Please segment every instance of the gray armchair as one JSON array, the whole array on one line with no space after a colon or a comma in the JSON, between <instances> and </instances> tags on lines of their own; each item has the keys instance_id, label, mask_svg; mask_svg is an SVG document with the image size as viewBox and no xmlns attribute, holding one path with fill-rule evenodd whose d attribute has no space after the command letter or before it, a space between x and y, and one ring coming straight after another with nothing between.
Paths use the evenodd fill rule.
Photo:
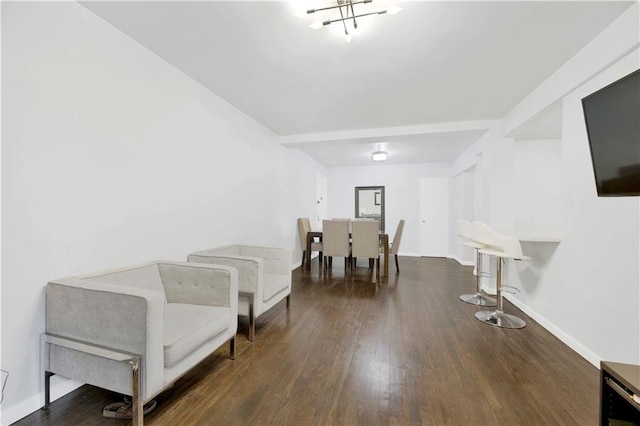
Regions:
<instances>
[{"instance_id":1,"label":"gray armchair","mask_svg":"<svg viewBox=\"0 0 640 426\"><path fill-rule=\"evenodd\" d=\"M231 266L239 270L239 291L238 316L249 316L249 340L253 341L255 334L255 319L273 307L282 300L286 298L286 309L290 308L291 278L291 250L284 248L266 247L243 245L231 245L222 247L199 251L188 255L188 262L208 263Z\"/></svg>"},{"instance_id":2,"label":"gray armchair","mask_svg":"<svg viewBox=\"0 0 640 426\"><path fill-rule=\"evenodd\" d=\"M49 378L56 374L116 392L132 396L133 424L143 423L142 406L226 342L230 343L231 359L235 356L234 337L237 331L238 271L230 267L182 262L159 261L80 277L71 277L48 282L46 290L46 330L42 338L42 358L45 377L45 409L49 404Z\"/></svg>"}]
</instances>

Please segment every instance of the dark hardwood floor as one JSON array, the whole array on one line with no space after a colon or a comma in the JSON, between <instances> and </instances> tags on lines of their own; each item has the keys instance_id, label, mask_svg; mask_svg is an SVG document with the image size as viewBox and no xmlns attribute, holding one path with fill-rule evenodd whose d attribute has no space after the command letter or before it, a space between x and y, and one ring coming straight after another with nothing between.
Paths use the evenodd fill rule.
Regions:
<instances>
[{"instance_id":1,"label":"dark hardwood floor","mask_svg":"<svg viewBox=\"0 0 640 426\"><path fill-rule=\"evenodd\" d=\"M332 271L323 278L315 259L309 273L299 268L294 271L291 310L287 313L283 302L258 319L256 340L252 343L246 340L247 323L240 323L235 362L227 358L228 345L218 351L157 398L158 407L144 419L147 425L261 425L265 424L318 425L597 425L599 371L528 317L506 302L505 310L517 314L528 322L524 329L508 330L487 326L474 318L476 307L459 301L458 294L472 292L475 284L471 269L449 259L400 257L400 275L391 266L389 279L382 279L378 286L371 282L363 259L354 277L345 277L343 262L334 262ZM37 411L15 424L22 425L127 425L131 421L102 418L102 407L121 398L116 394L89 386L84 386L51 404L50 411Z\"/></svg>"}]
</instances>

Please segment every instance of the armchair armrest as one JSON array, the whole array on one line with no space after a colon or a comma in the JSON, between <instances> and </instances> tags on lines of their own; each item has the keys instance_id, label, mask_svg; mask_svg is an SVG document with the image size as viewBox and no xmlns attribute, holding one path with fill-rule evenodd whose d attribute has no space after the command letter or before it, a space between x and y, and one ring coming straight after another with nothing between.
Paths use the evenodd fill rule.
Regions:
<instances>
[{"instance_id":1,"label":"armchair armrest","mask_svg":"<svg viewBox=\"0 0 640 426\"><path fill-rule=\"evenodd\" d=\"M50 356L49 345L52 345L103 358L121 363L126 362L131 366L131 372L132 386L131 391L132 397L133 421L134 425L142 425L143 421L140 369L141 363L141 356L135 354L131 354L115 351L111 349L89 344L85 342L67 338L60 337L52 334L44 333L41 336L42 359L46 362ZM45 383L44 409L48 409L50 404L50 377L56 373L49 372L47 367L44 377Z\"/></svg>"},{"instance_id":2,"label":"armchair armrest","mask_svg":"<svg viewBox=\"0 0 640 426\"><path fill-rule=\"evenodd\" d=\"M46 304L46 333L95 345L142 356L142 386L143 395L150 395L162 388L163 366L162 351L163 345L162 327L164 307L164 295L157 291L151 289L104 283L73 277L47 283ZM43 367L48 371L108 389L127 394L131 393L131 373L125 369L110 372L105 370L108 364L103 360L61 347L52 347L43 359Z\"/></svg>"},{"instance_id":3,"label":"armchair armrest","mask_svg":"<svg viewBox=\"0 0 640 426\"><path fill-rule=\"evenodd\" d=\"M52 334L76 339L95 344L100 345L135 354L144 354L150 337L154 337L152 331L148 330L148 323L162 324L164 305L164 296L158 292L149 289L103 283L96 281L73 278L69 278L47 283L46 306L46 332ZM162 339L160 335L157 342L158 348L162 348ZM111 324L106 328L104 324Z\"/></svg>"}]
</instances>

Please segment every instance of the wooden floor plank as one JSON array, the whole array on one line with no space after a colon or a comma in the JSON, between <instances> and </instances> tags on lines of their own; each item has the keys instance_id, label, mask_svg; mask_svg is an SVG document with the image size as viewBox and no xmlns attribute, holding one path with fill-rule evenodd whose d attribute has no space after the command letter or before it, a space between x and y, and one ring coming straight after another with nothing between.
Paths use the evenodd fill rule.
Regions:
<instances>
[{"instance_id":1,"label":"wooden floor plank","mask_svg":"<svg viewBox=\"0 0 640 426\"><path fill-rule=\"evenodd\" d=\"M400 275L393 272L376 285L362 263L353 276L345 276L342 262L335 262L331 271L323 274L315 261L310 272L298 268L294 271L291 310L287 312L282 302L258 319L256 339L253 343L246 339L247 323L240 320L236 361L228 359L228 347L217 351L157 398L158 407L144 419L147 425L357 425L596 425L598 421L598 370L509 303L505 303L505 310L526 319L528 325L522 330L507 330L488 326L475 319L474 314L479 308L457 300L459 294L472 292L476 283L471 269L449 259L400 257ZM84 386L53 403L48 411L38 411L19 421L17 425L125 425L131 422L102 418L102 408L121 396L90 386Z\"/></svg>"}]
</instances>

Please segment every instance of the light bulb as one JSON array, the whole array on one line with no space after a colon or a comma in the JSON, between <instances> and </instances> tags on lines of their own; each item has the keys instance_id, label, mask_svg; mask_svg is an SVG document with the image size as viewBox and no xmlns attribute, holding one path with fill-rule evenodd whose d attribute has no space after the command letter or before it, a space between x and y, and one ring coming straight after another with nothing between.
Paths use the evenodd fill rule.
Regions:
<instances>
[{"instance_id":1,"label":"light bulb","mask_svg":"<svg viewBox=\"0 0 640 426\"><path fill-rule=\"evenodd\" d=\"M293 13L293 15L297 17L303 17L307 16L307 12L303 10L300 10Z\"/></svg>"},{"instance_id":2,"label":"light bulb","mask_svg":"<svg viewBox=\"0 0 640 426\"><path fill-rule=\"evenodd\" d=\"M345 40L347 43L351 43L352 38L351 34L348 34L348 32L345 36Z\"/></svg>"},{"instance_id":3,"label":"light bulb","mask_svg":"<svg viewBox=\"0 0 640 426\"><path fill-rule=\"evenodd\" d=\"M308 27L315 29L319 29L323 27L323 22L321 21L315 21Z\"/></svg>"},{"instance_id":4,"label":"light bulb","mask_svg":"<svg viewBox=\"0 0 640 426\"><path fill-rule=\"evenodd\" d=\"M387 159L387 152L383 151L377 151L372 154L372 160L375 161L386 161Z\"/></svg>"}]
</instances>

